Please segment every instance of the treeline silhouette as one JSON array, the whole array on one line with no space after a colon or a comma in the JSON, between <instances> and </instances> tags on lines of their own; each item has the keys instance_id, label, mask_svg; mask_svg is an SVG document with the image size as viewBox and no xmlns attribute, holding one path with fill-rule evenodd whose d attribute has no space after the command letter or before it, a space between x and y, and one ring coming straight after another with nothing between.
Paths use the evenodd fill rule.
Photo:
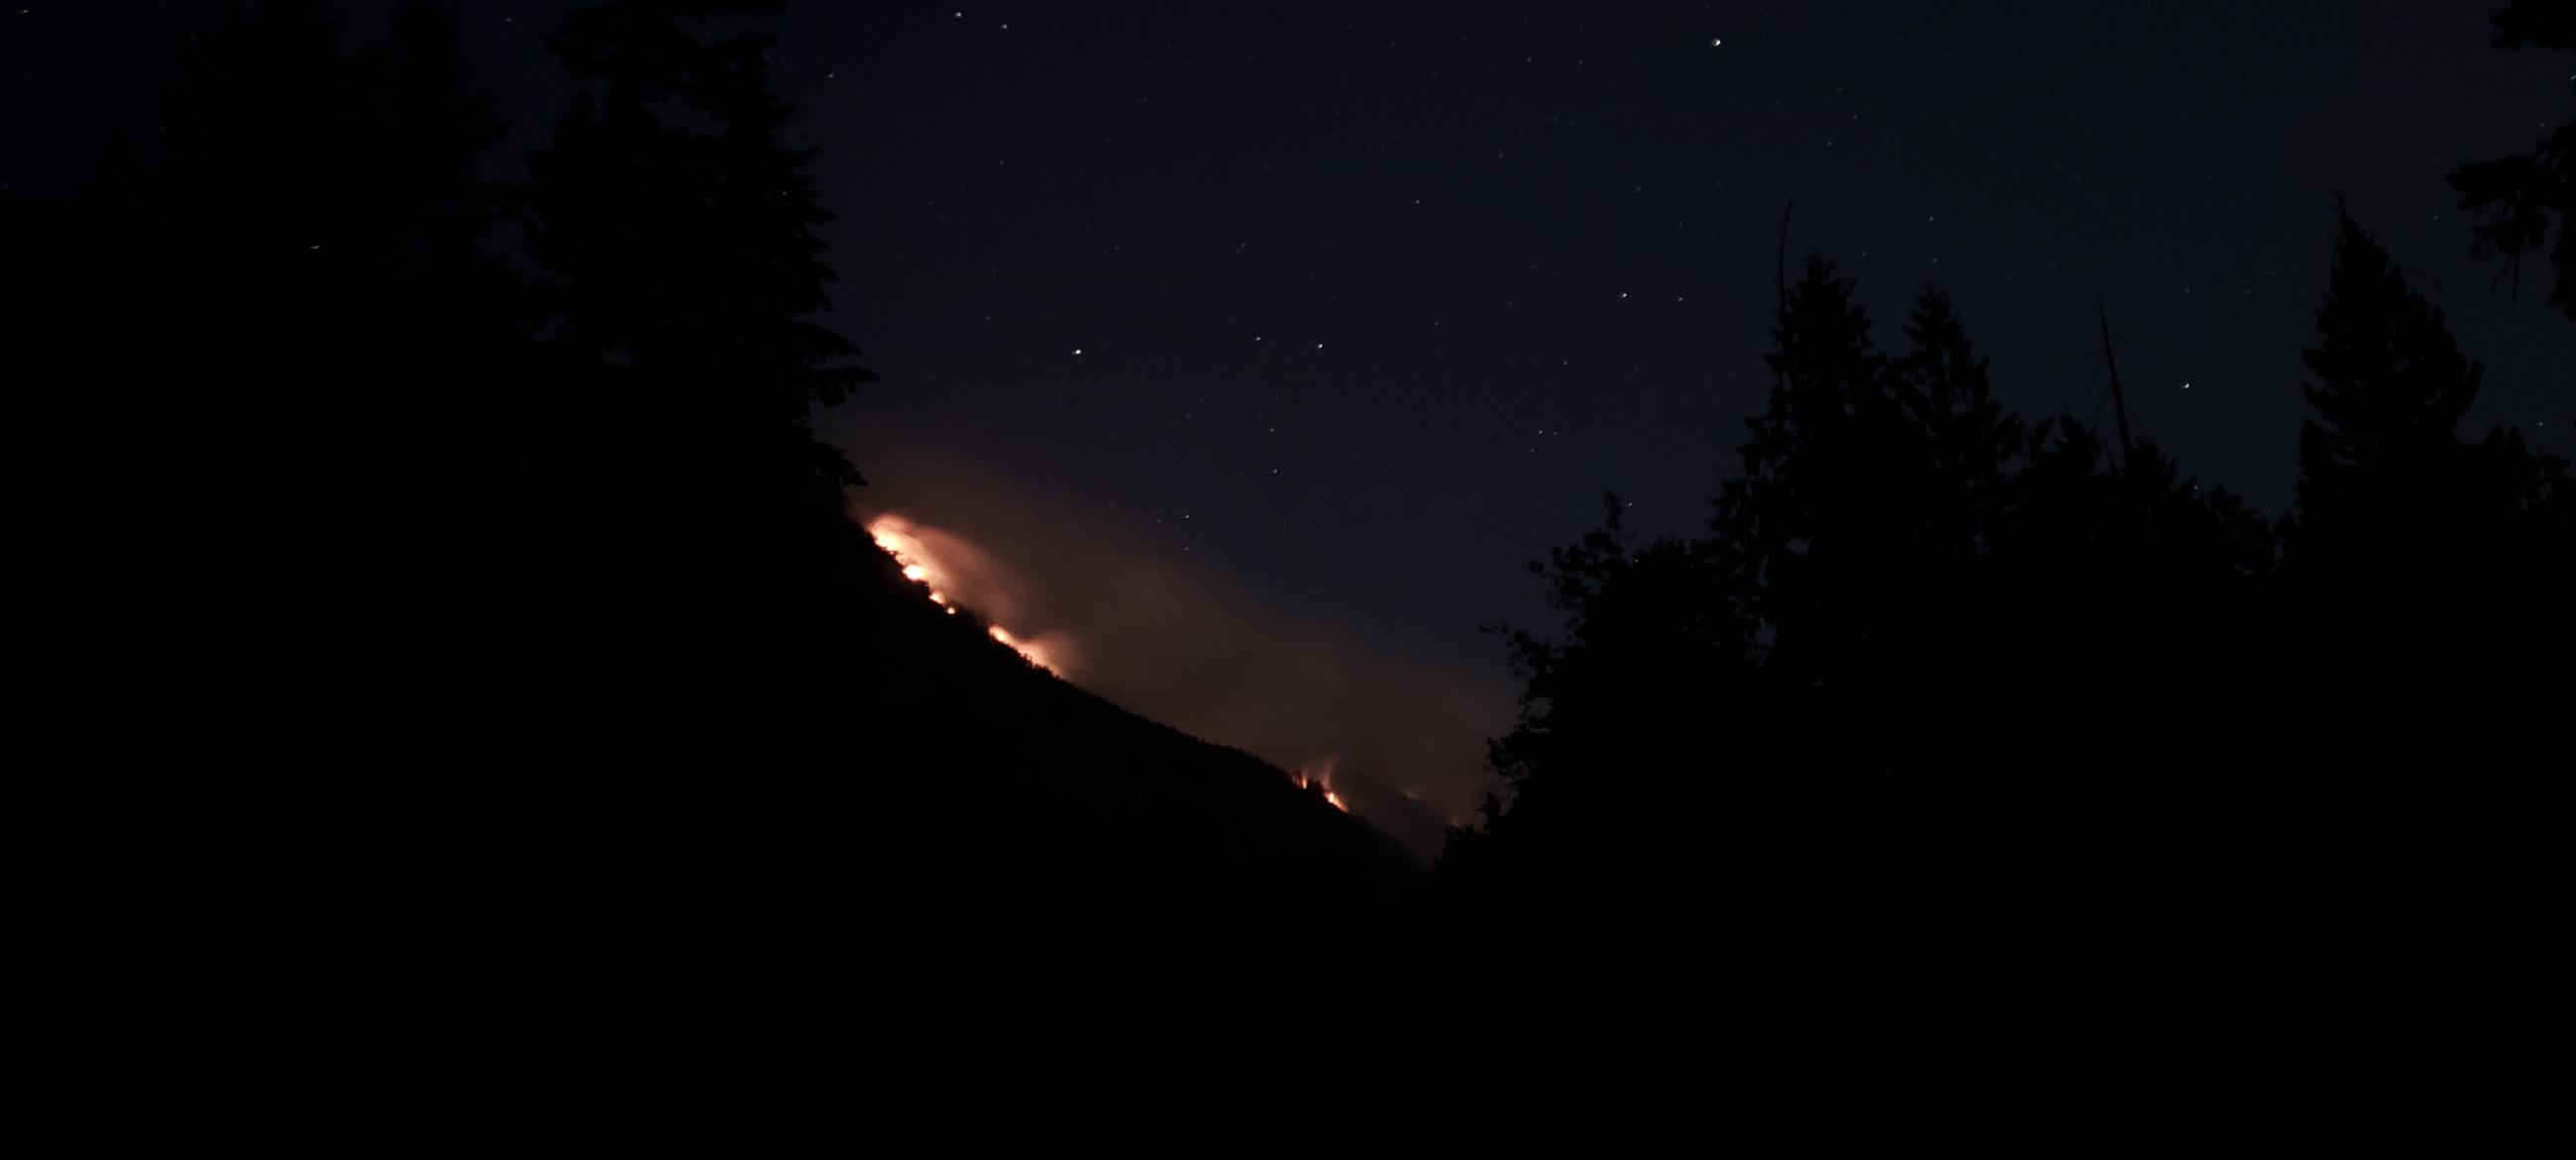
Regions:
<instances>
[{"instance_id":1,"label":"treeline silhouette","mask_svg":"<svg viewBox=\"0 0 2576 1160\"><path fill-rule=\"evenodd\" d=\"M2309 342L2295 509L2275 519L2189 477L2154 441L2063 416L2027 421L2001 407L1956 305L1938 286L1920 290L1896 350L1882 348L1852 281L1821 255L1780 276L1768 396L1700 534L1637 540L1611 495L1600 529L1535 565L1562 628L1507 636L1525 687L1518 724L1490 748L1500 786L1477 826L1454 831L1430 886L1435 953L1456 969L1561 985L1663 982L1688 990L1753 973L1859 997L1974 978L2003 987L2098 989L2111 974L2148 980L2134 1000L2181 1005L2286 980L2322 999L2439 962L2492 983L2541 977L2546 914L2561 896L2576 628L2576 482L2513 428L2463 434L2482 374L2408 275L2340 206L2329 280ZM2565 125L2536 154L2458 171L2469 208L2493 207L2480 243L2513 254L2540 249L2558 215L2559 306L2572 276ZM2520 2L2499 19L2502 41L2572 47L2566 7Z\"/></svg>"},{"instance_id":2,"label":"treeline silhouette","mask_svg":"<svg viewBox=\"0 0 2576 1160\"><path fill-rule=\"evenodd\" d=\"M946 985L999 972L1022 994L1107 976L1349 973L1394 938L1420 867L1401 848L1258 761L1139 719L1035 670L909 583L843 511L855 466L811 433L811 414L869 380L848 340L814 320L829 304L814 183L764 68L771 0L615 0L572 12L550 41L579 93L517 175L490 155L506 134L438 4L405 4L386 51L349 51L312 0L272 0L184 42L147 151L112 141L76 196L8 200L4 240L13 343L52 495L51 593L70 621L45 661L99 713L79 729L102 775L82 789L129 897L174 944L261 956L316 939L486 987L613 1003L647 989L754 1003L793 976L860 1003L859 978ZM178 772L166 792L119 789L143 769Z\"/></svg>"},{"instance_id":3,"label":"treeline silhouette","mask_svg":"<svg viewBox=\"0 0 2576 1160\"><path fill-rule=\"evenodd\" d=\"M2274 520L2125 429L2006 412L1956 305L1928 287L1886 351L1846 277L1820 256L1778 277L1771 390L1701 535L1632 542L1611 499L1603 528L1540 567L1564 631L1509 639L1528 686L1520 723L1491 747L1501 788L1427 881L1402 849L1256 760L1134 717L1043 674L922 597L842 510L858 469L812 433L811 414L869 381L848 341L813 319L829 305L815 188L763 67L768 0L614 0L574 12L552 40L580 95L513 178L491 155L505 133L437 4L407 3L384 52L346 50L313 0L274 0L184 43L148 150L112 141L76 196L6 200L0 255L36 527L37 648L95 868L129 899L96 920L153 931L191 961L255 960L291 943L440 974L439 1002L501 989L619 1003L649 990L755 1004L795 976L858 1004L857 977L1076 996L1100 977L1206 986L1429 970L1532 987L1617 977L1687 986L1751 968L1829 981L2019 949L2192 968L2210 949L2536 962L2563 804L2576 502L2567 467L2508 430L2462 435L2480 374L2397 264L2345 218L2313 339L2296 511ZM2565 130L2528 157L2463 168L2455 179L2497 254L2549 253L2568 282ZM2506 39L2569 48L2558 7L2521 2L2501 20Z\"/></svg>"}]
</instances>

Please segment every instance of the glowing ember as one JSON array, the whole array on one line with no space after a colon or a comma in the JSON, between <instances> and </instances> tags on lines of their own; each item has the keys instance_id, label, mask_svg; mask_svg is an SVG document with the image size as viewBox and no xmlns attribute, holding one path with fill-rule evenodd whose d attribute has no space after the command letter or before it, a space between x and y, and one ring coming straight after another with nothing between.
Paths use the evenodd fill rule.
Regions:
<instances>
[{"instance_id":1,"label":"glowing ember","mask_svg":"<svg viewBox=\"0 0 2576 1160\"><path fill-rule=\"evenodd\" d=\"M993 639L1011 648L1032 664L1049 672L1057 672L1056 667L1049 662L1042 647L1035 642L1019 640L996 624L987 629Z\"/></svg>"},{"instance_id":2,"label":"glowing ember","mask_svg":"<svg viewBox=\"0 0 2576 1160\"><path fill-rule=\"evenodd\" d=\"M896 516L878 516L867 527L874 543L894 559L906 579L924 587L930 601L952 616L959 610L943 588L946 574L926 550L922 540L912 533L911 525ZM993 639L1011 648L1032 664L1051 673L1062 674L1059 665L1044 642L1016 638L996 624L988 630Z\"/></svg>"},{"instance_id":3,"label":"glowing ember","mask_svg":"<svg viewBox=\"0 0 2576 1160\"><path fill-rule=\"evenodd\" d=\"M1290 775L1300 789L1319 791L1324 799L1335 808L1348 814L1350 808L1344 798L1330 786L1332 770L1330 761L1322 774L1311 774L1301 769Z\"/></svg>"}]
</instances>

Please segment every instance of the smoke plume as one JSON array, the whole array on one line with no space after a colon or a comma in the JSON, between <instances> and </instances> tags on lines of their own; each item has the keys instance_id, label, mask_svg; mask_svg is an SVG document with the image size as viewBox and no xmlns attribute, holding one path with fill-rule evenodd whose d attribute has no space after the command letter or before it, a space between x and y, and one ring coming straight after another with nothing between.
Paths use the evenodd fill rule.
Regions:
<instances>
[{"instance_id":1,"label":"smoke plume","mask_svg":"<svg viewBox=\"0 0 2576 1160\"><path fill-rule=\"evenodd\" d=\"M1381 649L1309 612L1262 601L1208 570L1165 560L1133 532L1053 503L981 470L947 459L913 459L890 465L880 453L853 512L906 560L929 589L988 618L1016 648L1095 694L1208 741L1242 748L1332 791L1338 800L1426 857L1436 851L1447 826L1468 820L1485 791L1484 742L1509 722L1513 693L1499 678L1467 678Z\"/></svg>"}]
</instances>

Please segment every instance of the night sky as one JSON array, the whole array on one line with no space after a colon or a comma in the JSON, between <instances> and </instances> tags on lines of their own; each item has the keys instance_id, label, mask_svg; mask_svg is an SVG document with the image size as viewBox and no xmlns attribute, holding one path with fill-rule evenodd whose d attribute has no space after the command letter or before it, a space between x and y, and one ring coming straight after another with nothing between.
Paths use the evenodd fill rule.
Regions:
<instances>
[{"instance_id":1,"label":"night sky","mask_svg":"<svg viewBox=\"0 0 2576 1160\"><path fill-rule=\"evenodd\" d=\"M2326 275L2337 193L2433 296L2489 375L2471 427L2513 422L2560 455L2576 450L2576 330L2544 307L2546 268L2526 270L2519 302L2477 261L2445 177L2460 163L2528 149L2576 85L2564 55L2490 47L2492 0L1896 2L966 4L803 3L783 21L775 74L818 161L843 328L884 381L824 421L876 483L863 503L957 529L1041 589L1099 589L1125 582L1099 546L1224 595L1235 620L1297 625L1405 671L1507 713L1510 684L1481 621L1543 621L1526 562L1591 527L1604 489L1617 489L1648 532L1696 528L1763 393L1776 229L1794 199L1793 249L1822 248L1860 278L1884 345L1918 283L1950 288L2006 399L2027 414L2110 420L2093 301L2106 298L2137 423L2197 474L2276 510L2289 499L2310 318ZM228 4L55 2L8 6L5 183L45 192L67 187L112 121L149 140L150 90L166 76L173 42ZM497 176L557 117L566 92L541 38L567 3L459 3L483 77L520 133L496 161ZM386 24L376 5L340 4L355 37Z\"/></svg>"}]
</instances>

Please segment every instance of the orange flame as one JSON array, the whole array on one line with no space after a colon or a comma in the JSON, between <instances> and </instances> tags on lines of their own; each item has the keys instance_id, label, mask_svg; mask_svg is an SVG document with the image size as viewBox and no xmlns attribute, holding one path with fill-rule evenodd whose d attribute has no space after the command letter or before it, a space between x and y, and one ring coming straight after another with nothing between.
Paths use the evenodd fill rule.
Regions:
<instances>
[{"instance_id":1,"label":"orange flame","mask_svg":"<svg viewBox=\"0 0 2576 1160\"><path fill-rule=\"evenodd\" d=\"M1331 763L1329 762L1321 774L1311 774L1301 768L1290 775L1299 788L1318 791L1329 804L1345 813L1350 812L1347 802L1338 792L1331 787L1330 780L1332 774Z\"/></svg>"},{"instance_id":2,"label":"orange flame","mask_svg":"<svg viewBox=\"0 0 2576 1160\"><path fill-rule=\"evenodd\" d=\"M946 573L935 563L919 538L911 533L909 524L892 515L882 515L871 521L867 528L874 543L894 559L906 579L924 587L930 601L954 616L959 609L943 589ZM987 629L994 640L1012 649L1032 664L1051 673L1061 674L1058 661L1041 641L1018 639L997 624Z\"/></svg>"},{"instance_id":3,"label":"orange flame","mask_svg":"<svg viewBox=\"0 0 2576 1160\"><path fill-rule=\"evenodd\" d=\"M876 545L894 559L905 579L923 587L930 601L952 615L960 611L945 589L948 576L912 529L914 525L898 516L887 514L873 518L866 527ZM1030 664L1061 677L1064 659L1046 639L1022 639L996 623L986 626L991 639L1015 651ZM1290 775L1299 788L1317 793L1334 808L1348 814L1351 808L1344 796L1332 786L1334 759L1327 758L1320 773L1299 769Z\"/></svg>"},{"instance_id":4,"label":"orange flame","mask_svg":"<svg viewBox=\"0 0 2576 1160\"><path fill-rule=\"evenodd\" d=\"M1043 646L1036 641L1023 641L1013 636L998 625L988 626L989 635L996 641L1014 650L1032 664L1051 673L1058 671L1055 665L1050 662Z\"/></svg>"}]
</instances>

